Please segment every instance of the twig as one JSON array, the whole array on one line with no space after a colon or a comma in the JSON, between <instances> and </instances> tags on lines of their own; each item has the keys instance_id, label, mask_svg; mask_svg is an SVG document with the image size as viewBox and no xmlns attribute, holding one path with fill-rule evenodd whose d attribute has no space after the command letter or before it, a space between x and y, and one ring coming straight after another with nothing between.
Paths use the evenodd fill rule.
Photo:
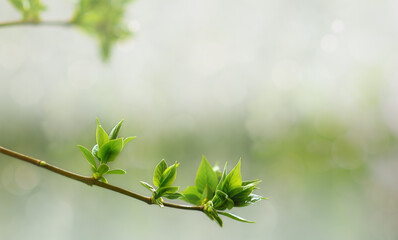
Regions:
<instances>
[{"instance_id":1,"label":"twig","mask_svg":"<svg viewBox=\"0 0 398 240\"><path fill-rule=\"evenodd\" d=\"M62 20L50 20L40 21L20 20L15 20L17 21L12 21L4 22L0 23L0 27L17 26L24 26L28 25L33 26L64 26L62 27L72 26L74 22Z\"/></svg>"},{"instance_id":2,"label":"twig","mask_svg":"<svg viewBox=\"0 0 398 240\"><path fill-rule=\"evenodd\" d=\"M52 165L44 161L28 156L22 154L8 149L0 146L0 152L5 155L27 162L46 169L53 172L68 178L73 179L92 186L94 185L100 187L131 197L144 202L148 204L153 204L151 198L130 191L113 185L101 182L97 180L92 177L88 177L71 172L65 170ZM203 211L203 206L192 206L182 205L164 202L163 205L167 207L188 210L192 210Z\"/></svg>"}]
</instances>

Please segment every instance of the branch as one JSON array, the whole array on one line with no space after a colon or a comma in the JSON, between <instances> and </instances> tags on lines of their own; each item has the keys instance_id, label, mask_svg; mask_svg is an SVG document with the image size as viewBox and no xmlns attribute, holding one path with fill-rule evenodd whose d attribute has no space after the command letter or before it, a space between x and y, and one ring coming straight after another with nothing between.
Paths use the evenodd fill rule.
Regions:
<instances>
[{"instance_id":1,"label":"branch","mask_svg":"<svg viewBox=\"0 0 398 240\"><path fill-rule=\"evenodd\" d=\"M74 23L68 20L67 21L63 20L49 20L41 21L21 20L15 20L17 21L12 21L4 22L0 23L0 27L17 26L24 26L28 25L33 26L57 26L66 27L74 25L72 24Z\"/></svg>"},{"instance_id":2,"label":"branch","mask_svg":"<svg viewBox=\"0 0 398 240\"><path fill-rule=\"evenodd\" d=\"M0 146L0 152L5 155L27 162L46 169L53 172L68 178L76 180L91 186L95 185L96 186L104 188L136 199L146 203L150 205L153 204L151 198L138 194L116 186L109 184L104 183L97 180L92 177L88 177L71 172L65 170L49 164L47 162L28 156L19 153ZM179 209L190 210L203 211L203 206L193 206L181 205L170 203L164 202L163 205L167 207L175 208Z\"/></svg>"}]
</instances>

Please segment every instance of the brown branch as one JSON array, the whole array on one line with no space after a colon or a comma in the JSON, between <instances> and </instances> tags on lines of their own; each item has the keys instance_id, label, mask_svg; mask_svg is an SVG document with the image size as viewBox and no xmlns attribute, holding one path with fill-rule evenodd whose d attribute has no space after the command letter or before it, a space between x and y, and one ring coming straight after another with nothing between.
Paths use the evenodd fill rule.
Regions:
<instances>
[{"instance_id":1,"label":"brown branch","mask_svg":"<svg viewBox=\"0 0 398 240\"><path fill-rule=\"evenodd\" d=\"M41 167L58 174L68 178L73 179L92 186L94 185L100 187L131 197L144 202L148 204L153 204L151 198L130 191L113 185L101 182L97 180L92 177L88 177L71 172L65 170L52 165L44 161L28 156L22 154L8 149L0 146L0 153L35 165ZM203 206L192 206L182 205L164 202L163 205L167 207L188 210L192 210L203 211Z\"/></svg>"},{"instance_id":2,"label":"brown branch","mask_svg":"<svg viewBox=\"0 0 398 240\"><path fill-rule=\"evenodd\" d=\"M12 21L4 22L0 23L0 27L17 26L28 26L26 25L35 26L64 26L62 27L72 26L74 22L62 20L49 20L41 21L21 20L15 20L17 21Z\"/></svg>"}]
</instances>

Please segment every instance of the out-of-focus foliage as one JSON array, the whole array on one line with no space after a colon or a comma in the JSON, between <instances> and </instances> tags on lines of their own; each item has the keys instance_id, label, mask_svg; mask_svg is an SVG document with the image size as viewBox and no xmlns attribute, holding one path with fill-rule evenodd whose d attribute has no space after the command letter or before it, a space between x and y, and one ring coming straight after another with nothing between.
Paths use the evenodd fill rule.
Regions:
<instances>
[{"instance_id":1,"label":"out-of-focus foliage","mask_svg":"<svg viewBox=\"0 0 398 240\"><path fill-rule=\"evenodd\" d=\"M39 0L9 0L15 8L16 8L22 13L23 19L23 20L30 21L40 21L40 13L46 9L44 4Z\"/></svg>"},{"instance_id":2,"label":"out-of-focus foliage","mask_svg":"<svg viewBox=\"0 0 398 240\"><path fill-rule=\"evenodd\" d=\"M126 38L131 35L127 25L123 22L123 18L127 5L132 0L81 0L77 5L72 22L88 33L98 38L100 45L102 58L105 60L109 59L112 46L118 41Z\"/></svg>"}]
</instances>

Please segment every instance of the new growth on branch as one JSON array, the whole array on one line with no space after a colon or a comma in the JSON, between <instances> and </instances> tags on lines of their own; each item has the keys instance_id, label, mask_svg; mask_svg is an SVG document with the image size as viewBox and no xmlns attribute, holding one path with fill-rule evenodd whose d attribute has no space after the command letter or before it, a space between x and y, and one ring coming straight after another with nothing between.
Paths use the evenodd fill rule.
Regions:
<instances>
[{"instance_id":1,"label":"new growth on branch","mask_svg":"<svg viewBox=\"0 0 398 240\"><path fill-rule=\"evenodd\" d=\"M215 167L211 166L207 159L203 155L201 163L197 172L195 182L193 186L189 186L183 191L179 193L179 187L173 185L177 175L177 169L179 165L176 161L173 165L168 166L165 160L161 160L155 168L153 175L153 186L147 182L141 181L139 182L153 194L149 197L147 197L125 189L109 184L105 176L109 174L126 174L126 171L122 169L111 169L109 164L115 161L126 144L136 137L130 137L124 138L118 136L123 123L122 119L108 134L103 128L97 118L96 139L96 143L90 152L85 146L77 145L88 162L91 166L92 176L88 177L67 171L52 165L44 161L27 156L13 151L0 146L0 152L4 154L36 165L61 175L87 184L91 186L95 185L116 192L126 195L149 204L155 204L161 207L168 207L189 210L203 211L211 220L215 220L222 228L223 222L219 215L223 215L238 221L249 223L253 222L226 211L236 207L245 207L267 198L252 193L256 189L261 180L242 181L241 172L241 159L236 165L228 174L226 163L222 172ZM189 206L165 202L163 198L174 199L178 199L193 204Z\"/></svg>"}]
</instances>

